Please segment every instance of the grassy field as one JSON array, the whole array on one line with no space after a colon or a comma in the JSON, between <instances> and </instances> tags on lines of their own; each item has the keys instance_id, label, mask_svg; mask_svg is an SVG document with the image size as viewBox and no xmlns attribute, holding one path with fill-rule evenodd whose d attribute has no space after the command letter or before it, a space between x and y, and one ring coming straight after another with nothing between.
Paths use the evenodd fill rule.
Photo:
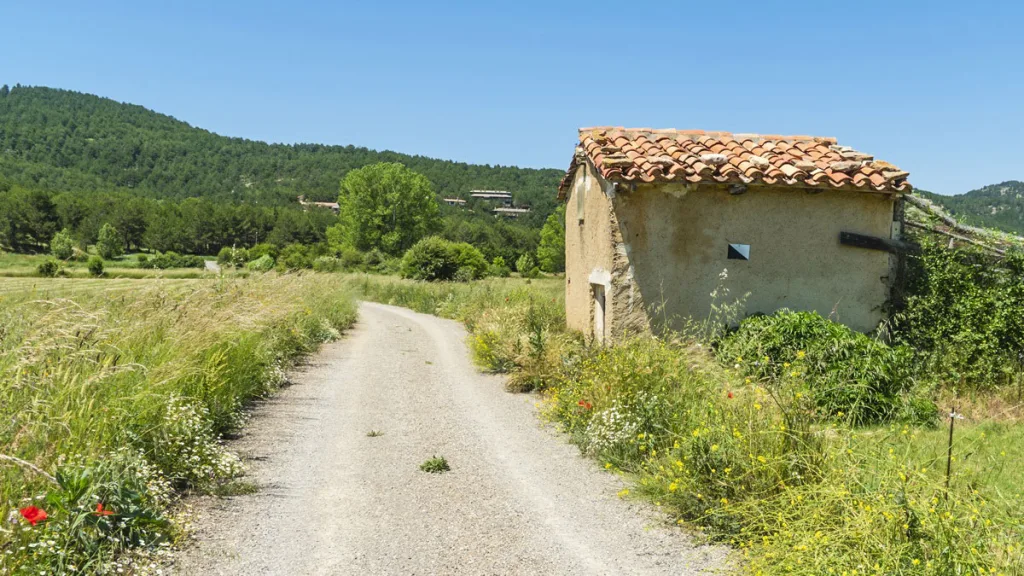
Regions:
<instances>
[{"instance_id":1,"label":"grassy field","mask_svg":"<svg viewBox=\"0 0 1024 576\"><path fill-rule=\"evenodd\" d=\"M744 570L751 574L858 575L933 574L1024 574L1024 428L1013 392L957 400L963 419L956 419L948 490L946 484L949 417L919 424L856 426L842 418L820 419L808 400L803 351L788 358L757 359L786 365L787 377L780 382L748 378L738 365L751 359L718 357L699 341L682 335L662 340L642 336L610 347L598 347L564 330L563 280L495 280L466 284L423 284L376 277L356 277L349 280L362 297L461 320L470 329L472 350L482 369L508 373L510 389L541 391L547 417L558 423L583 452L634 484L620 496L648 498L674 518L736 548L744 558Z\"/></svg>"},{"instance_id":2,"label":"grassy field","mask_svg":"<svg viewBox=\"0 0 1024 576\"><path fill-rule=\"evenodd\" d=\"M139 268L138 254L127 254L119 258L105 261L105 278L198 278L217 277L216 273L194 268L185 268L164 270ZM53 258L47 254L20 254L0 251L0 277L38 277L37 267L42 263ZM63 263L65 274L72 278L90 278L86 262L69 261ZM232 270L227 274L238 274ZM206 260L216 260L213 256Z\"/></svg>"},{"instance_id":3,"label":"grassy field","mask_svg":"<svg viewBox=\"0 0 1024 576\"><path fill-rule=\"evenodd\" d=\"M0 494L9 521L0 526L0 574L142 573L178 533L168 513L180 490L231 491L231 479L239 472L239 460L222 446L219 436L238 427L245 401L274 391L293 359L336 336L356 318L353 300L337 277L318 274L279 275L272 273L247 279L159 280L0 279L0 469Z\"/></svg>"}]
</instances>

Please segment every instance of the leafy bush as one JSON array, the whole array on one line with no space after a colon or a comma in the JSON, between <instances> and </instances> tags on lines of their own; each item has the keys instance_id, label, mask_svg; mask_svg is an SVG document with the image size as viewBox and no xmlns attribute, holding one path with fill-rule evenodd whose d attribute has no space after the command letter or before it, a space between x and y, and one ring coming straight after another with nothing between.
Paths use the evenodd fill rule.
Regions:
<instances>
[{"instance_id":1,"label":"leafy bush","mask_svg":"<svg viewBox=\"0 0 1024 576\"><path fill-rule=\"evenodd\" d=\"M69 260L74 254L75 245L69 230L65 228L56 234L50 242L50 250L52 255L59 260Z\"/></svg>"},{"instance_id":2,"label":"leafy bush","mask_svg":"<svg viewBox=\"0 0 1024 576\"><path fill-rule=\"evenodd\" d=\"M55 277L61 272L61 265L55 260L49 259L37 265L37 272L40 276L47 277Z\"/></svg>"},{"instance_id":3,"label":"leafy bush","mask_svg":"<svg viewBox=\"0 0 1024 576\"><path fill-rule=\"evenodd\" d=\"M101 277L104 273L104 261L101 256L94 255L89 258L87 265L88 270L91 275L95 277Z\"/></svg>"},{"instance_id":4,"label":"leafy bush","mask_svg":"<svg viewBox=\"0 0 1024 576\"><path fill-rule=\"evenodd\" d=\"M460 267L456 272L453 278L454 281L459 282L469 282L473 281L476 277L476 273L472 268L468 267Z\"/></svg>"},{"instance_id":5,"label":"leafy bush","mask_svg":"<svg viewBox=\"0 0 1024 576\"><path fill-rule=\"evenodd\" d=\"M364 260L364 255L359 251L352 247L344 247L339 251L338 258L340 268L346 270L346 271L357 270L363 266Z\"/></svg>"},{"instance_id":6,"label":"leafy bush","mask_svg":"<svg viewBox=\"0 0 1024 576\"><path fill-rule=\"evenodd\" d=\"M148 255L139 253L136 258L140 268L145 268L147 263L149 259Z\"/></svg>"},{"instance_id":7,"label":"leafy bush","mask_svg":"<svg viewBox=\"0 0 1024 576\"><path fill-rule=\"evenodd\" d=\"M221 266L230 266L241 267L250 260L249 252L244 248L238 248L225 246L218 252L217 261Z\"/></svg>"},{"instance_id":8,"label":"leafy bush","mask_svg":"<svg viewBox=\"0 0 1024 576\"><path fill-rule=\"evenodd\" d=\"M156 269L164 270L178 268L205 268L205 262L202 257L194 255L181 255L172 251L168 251L143 260L140 257L139 264L139 268Z\"/></svg>"},{"instance_id":9,"label":"leafy bush","mask_svg":"<svg viewBox=\"0 0 1024 576\"><path fill-rule=\"evenodd\" d=\"M275 259L269 255L265 254L257 259L250 261L247 265L247 270L258 272L267 272L273 269L275 265Z\"/></svg>"},{"instance_id":10,"label":"leafy bush","mask_svg":"<svg viewBox=\"0 0 1024 576\"><path fill-rule=\"evenodd\" d=\"M472 276L473 279L482 277L486 273L487 264L481 253L474 247L466 243L456 243L437 237L428 237L418 242L408 250L403 258L401 272L403 277L428 281L453 280L460 269L465 268L464 276Z\"/></svg>"},{"instance_id":11,"label":"leafy bush","mask_svg":"<svg viewBox=\"0 0 1024 576\"><path fill-rule=\"evenodd\" d=\"M287 245L281 250L279 258L277 260L278 266L288 270L295 270L311 268L313 259L310 254L309 248L302 244L295 243Z\"/></svg>"},{"instance_id":12,"label":"leafy bush","mask_svg":"<svg viewBox=\"0 0 1024 576\"><path fill-rule=\"evenodd\" d=\"M502 278L508 278L511 274L511 269L507 266L504 258L500 256L496 256L493 260L488 269L487 275Z\"/></svg>"},{"instance_id":13,"label":"leafy bush","mask_svg":"<svg viewBox=\"0 0 1024 576\"><path fill-rule=\"evenodd\" d=\"M100 228L96 245L96 249L98 254L105 259L112 259L121 256L124 252L124 240L120 233L111 224L107 223Z\"/></svg>"},{"instance_id":14,"label":"leafy bush","mask_svg":"<svg viewBox=\"0 0 1024 576\"><path fill-rule=\"evenodd\" d=\"M920 257L914 261L915 269L908 288L909 294L903 311L895 317L894 339L915 348L926 372L935 380L949 384L962 384L969 389L984 389L1004 384L1024 365L1024 253L1012 252L997 260L971 249L950 250L940 245L926 242Z\"/></svg>"},{"instance_id":15,"label":"leafy bush","mask_svg":"<svg viewBox=\"0 0 1024 576\"><path fill-rule=\"evenodd\" d=\"M250 261L256 260L264 256L269 256L275 259L279 256L279 250L276 245L268 243L260 243L247 250Z\"/></svg>"},{"instance_id":16,"label":"leafy bush","mask_svg":"<svg viewBox=\"0 0 1024 576\"><path fill-rule=\"evenodd\" d=\"M377 270L387 261L387 255L375 248L364 253L363 258L363 265L366 270Z\"/></svg>"},{"instance_id":17,"label":"leafy bush","mask_svg":"<svg viewBox=\"0 0 1024 576\"><path fill-rule=\"evenodd\" d=\"M337 258L329 256L322 256L315 259L312 267L314 271L327 273L338 271L341 267L341 261Z\"/></svg>"},{"instance_id":18,"label":"leafy bush","mask_svg":"<svg viewBox=\"0 0 1024 576\"><path fill-rule=\"evenodd\" d=\"M535 261L532 255L528 253L524 253L516 260L516 271L523 276L527 276L536 265Z\"/></svg>"},{"instance_id":19,"label":"leafy bush","mask_svg":"<svg viewBox=\"0 0 1024 576\"><path fill-rule=\"evenodd\" d=\"M719 344L718 355L724 364L733 366L746 376L776 388L785 384L805 389L812 400L818 417L846 417L857 425L899 419L929 419L935 417L935 410L928 401L914 396L915 371L913 351L907 346L892 346L824 318L816 313L782 310L771 315L749 317Z\"/></svg>"}]
</instances>

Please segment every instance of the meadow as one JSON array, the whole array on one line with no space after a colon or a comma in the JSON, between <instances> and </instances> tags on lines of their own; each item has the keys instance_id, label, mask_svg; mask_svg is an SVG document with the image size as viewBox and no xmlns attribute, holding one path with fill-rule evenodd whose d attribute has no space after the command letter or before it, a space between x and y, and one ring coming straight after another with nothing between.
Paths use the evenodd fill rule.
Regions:
<instances>
[{"instance_id":1,"label":"meadow","mask_svg":"<svg viewBox=\"0 0 1024 576\"><path fill-rule=\"evenodd\" d=\"M229 492L241 469L238 458L223 447L220 438L243 424L245 402L269 394L284 382L285 370L303 354L336 337L355 320L355 303L335 277L311 273L288 275L270 274L248 278L137 280L0 278L0 452L0 499L6 506L6 520L0 528L0 574L141 573L157 569L160 554L181 534L171 506L184 491Z\"/></svg>"},{"instance_id":2,"label":"meadow","mask_svg":"<svg viewBox=\"0 0 1024 576\"><path fill-rule=\"evenodd\" d=\"M752 574L1004 574L1024 574L1024 474L1024 428L1021 405L1013 387L953 396L948 385L926 390L906 386L884 396L855 396L846 412L838 408L833 394L823 405L820 386L832 391L836 372L818 367L817 350L779 348L776 357L741 357L721 341L714 346L701 336L708 331L652 337L639 335L604 348L564 330L563 280L492 280L470 283L424 283L366 276L349 279L362 297L463 321L471 333L470 346L481 369L507 374L511 391L536 390L543 396L544 416L559 425L582 450L610 472L625 475L633 485L619 496L645 499L664 509L667 517L703 532L708 538L733 545L743 557L743 570ZM936 404L953 400L958 407L951 445L948 408L936 413ZM864 402L873 402L878 409L858 411ZM865 344L855 338L850 345L855 350Z\"/></svg>"}]
</instances>

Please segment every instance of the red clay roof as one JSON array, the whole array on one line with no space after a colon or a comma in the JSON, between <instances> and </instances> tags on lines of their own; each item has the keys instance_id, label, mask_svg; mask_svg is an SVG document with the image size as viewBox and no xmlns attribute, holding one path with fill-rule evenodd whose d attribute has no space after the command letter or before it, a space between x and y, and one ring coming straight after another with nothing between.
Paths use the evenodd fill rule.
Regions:
<instances>
[{"instance_id":1,"label":"red clay roof","mask_svg":"<svg viewBox=\"0 0 1024 576\"><path fill-rule=\"evenodd\" d=\"M909 192L912 187L907 181L908 173L893 165L847 147L838 145L835 138L745 134L683 130L628 129L619 127L580 128L577 153L559 189L561 198L570 185L576 168L586 158L610 181L629 183L669 182L758 184L781 186L846 189L888 193Z\"/></svg>"}]
</instances>

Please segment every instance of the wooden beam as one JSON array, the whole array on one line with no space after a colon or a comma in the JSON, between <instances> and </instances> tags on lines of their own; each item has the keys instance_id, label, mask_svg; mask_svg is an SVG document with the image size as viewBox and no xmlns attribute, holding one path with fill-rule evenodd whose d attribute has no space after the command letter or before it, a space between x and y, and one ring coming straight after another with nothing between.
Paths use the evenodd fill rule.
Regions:
<instances>
[{"instance_id":1,"label":"wooden beam","mask_svg":"<svg viewBox=\"0 0 1024 576\"><path fill-rule=\"evenodd\" d=\"M915 252L918 250L915 245L902 241L842 231L840 234L840 244L855 247L889 252L894 253L902 253Z\"/></svg>"}]
</instances>

